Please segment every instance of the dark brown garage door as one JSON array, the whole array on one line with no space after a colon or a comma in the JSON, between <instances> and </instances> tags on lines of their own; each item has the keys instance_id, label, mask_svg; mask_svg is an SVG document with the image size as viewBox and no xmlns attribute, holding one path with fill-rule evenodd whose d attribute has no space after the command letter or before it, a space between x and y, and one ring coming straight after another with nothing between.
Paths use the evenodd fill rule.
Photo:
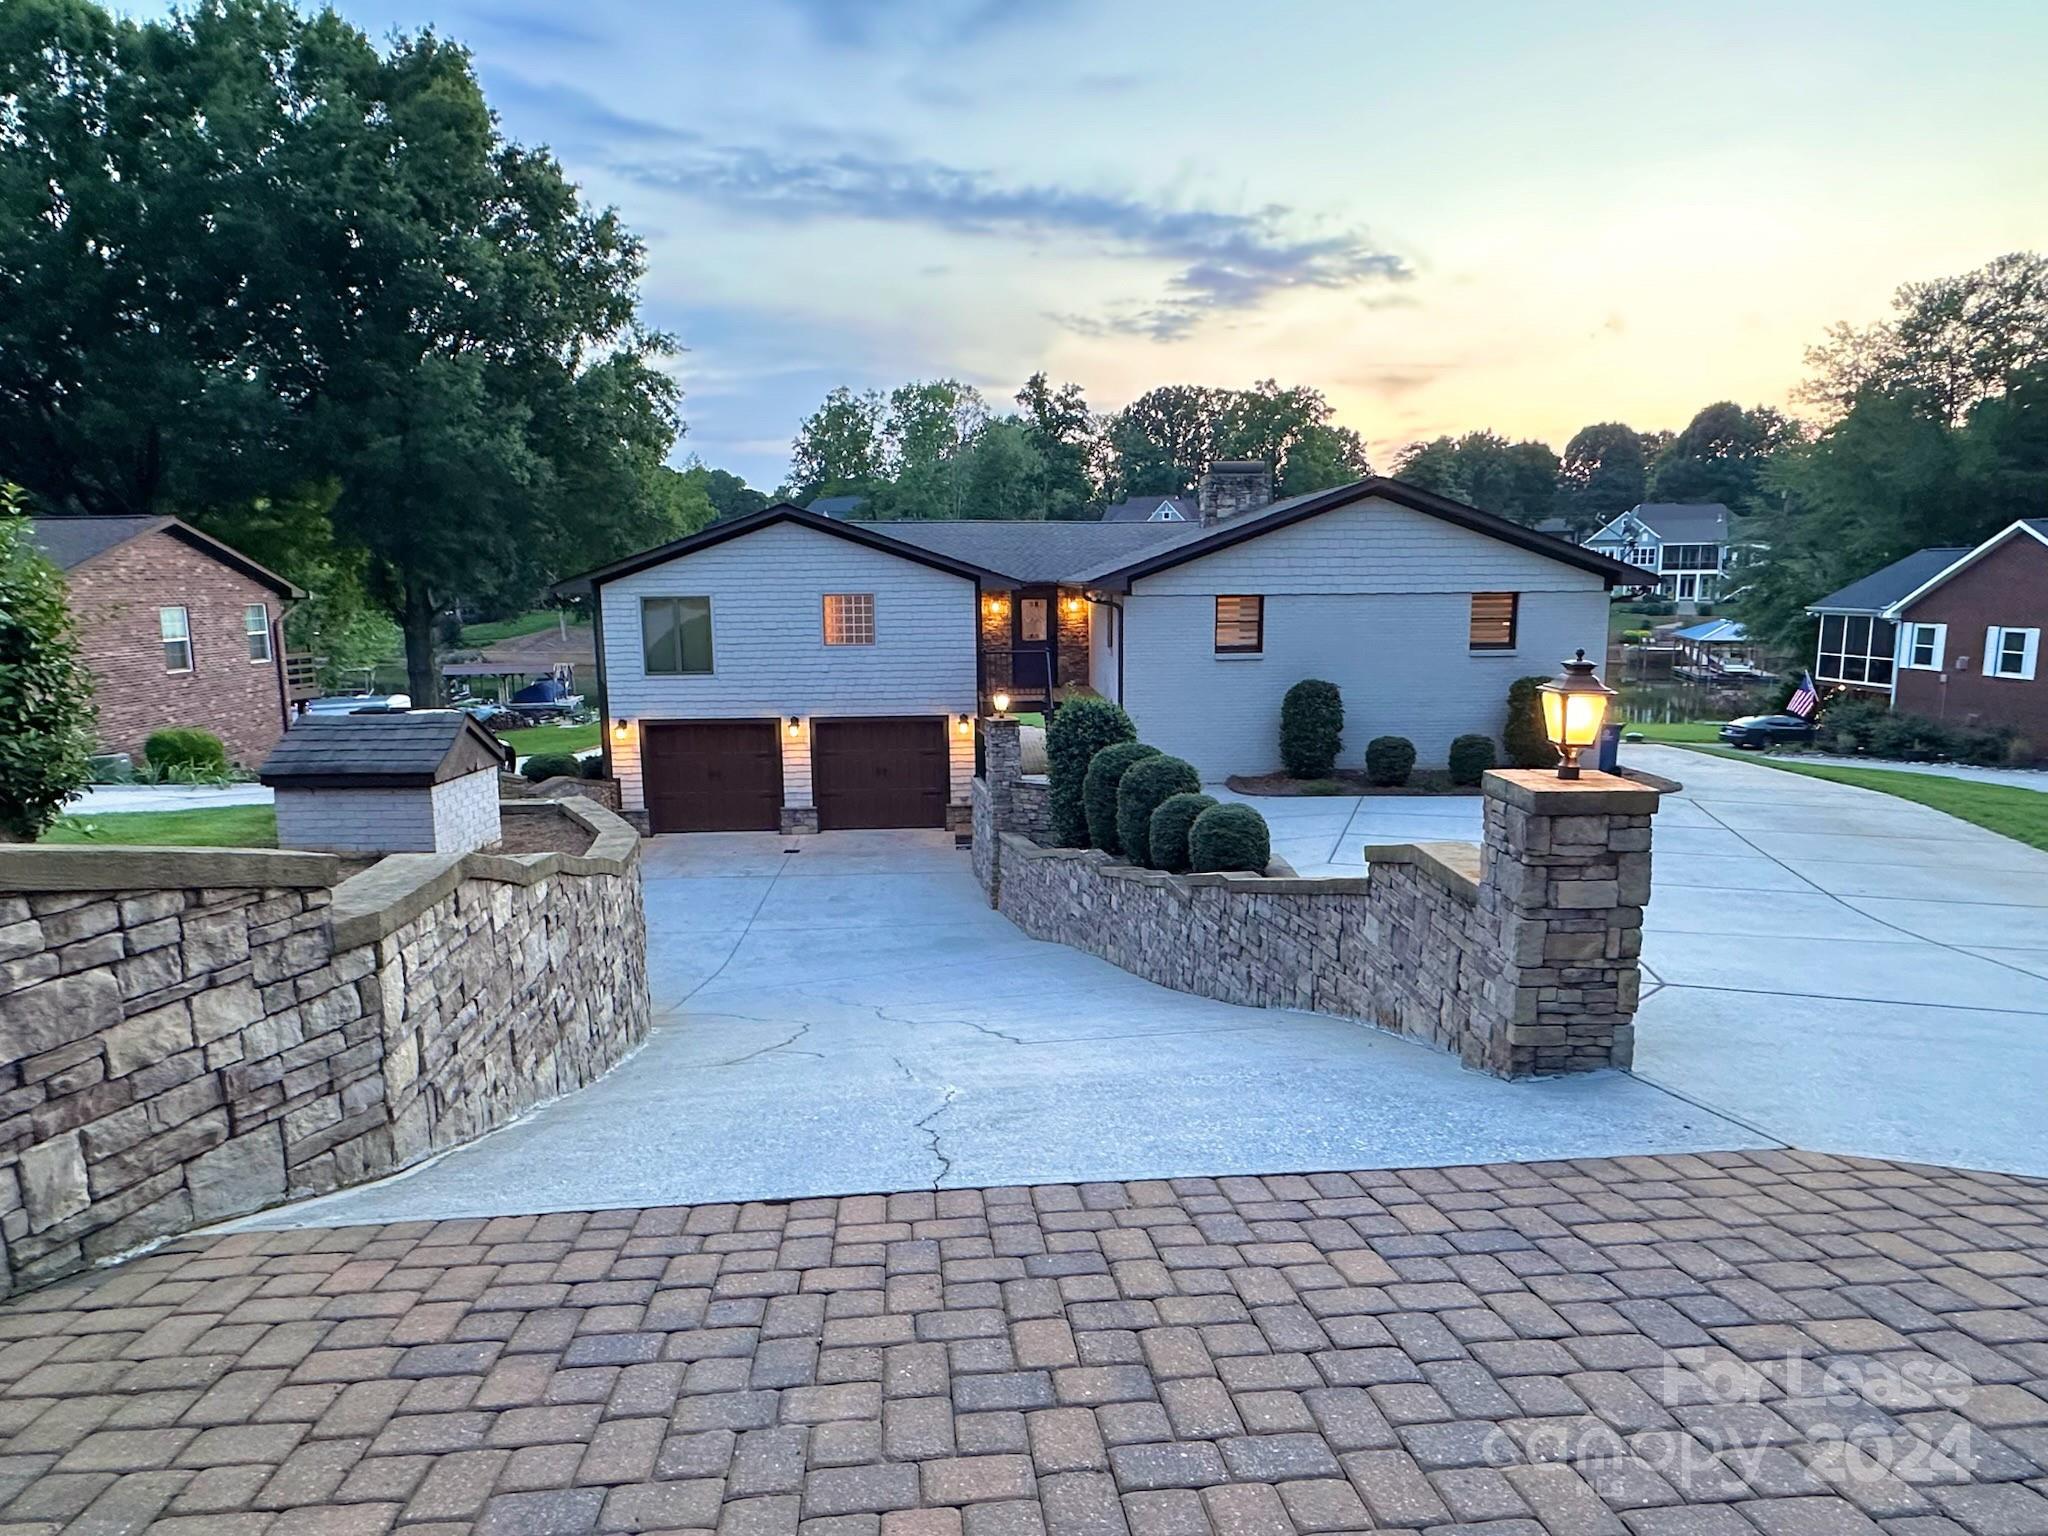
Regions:
<instances>
[{"instance_id":1,"label":"dark brown garage door","mask_svg":"<svg viewBox=\"0 0 2048 1536\"><path fill-rule=\"evenodd\" d=\"M779 830L783 795L779 740L775 721L736 720L728 721L650 721L643 724L643 785L652 832Z\"/></svg>"},{"instance_id":2,"label":"dark brown garage door","mask_svg":"<svg viewBox=\"0 0 2048 1536\"><path fill-rule=\"evenodd\" d=\"M949 797L948 745L943 717L815 720L812 755L815 800L821 829L944 827Z\"/></svg>"}]
</instances>

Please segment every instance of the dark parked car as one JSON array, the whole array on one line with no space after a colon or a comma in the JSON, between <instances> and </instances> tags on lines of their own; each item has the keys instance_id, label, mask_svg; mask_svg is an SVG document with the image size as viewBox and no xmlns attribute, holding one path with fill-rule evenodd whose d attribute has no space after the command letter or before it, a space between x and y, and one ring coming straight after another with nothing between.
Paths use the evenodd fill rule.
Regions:
<instances>
[{"instance_id":1,"label":"dark parked car","mask_svg":"<svg viewBox=\"0 0 2048 1536\"><path fill-rule=\"evenodd\" d=\"M1760 748L1781 744L1808 744L1815 739L1815 728L1812 722L1792 714L1767 715L1739 717L1724 724L1719 733L1721 741L1734 746Z\"/></svg>"}]
</instances>

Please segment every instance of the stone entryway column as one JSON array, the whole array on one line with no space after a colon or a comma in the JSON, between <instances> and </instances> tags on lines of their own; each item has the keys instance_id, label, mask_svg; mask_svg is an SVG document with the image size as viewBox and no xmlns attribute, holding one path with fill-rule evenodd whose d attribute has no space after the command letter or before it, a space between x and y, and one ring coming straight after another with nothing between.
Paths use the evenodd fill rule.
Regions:
<instances>
[{"instance_id":1,"label":"stone entryway column","mask_svg":"<svg viewBox=\"0 0 2048 1536\"><path fill-rule=\"evenodd\" d=\"M1498 770L1485 774L1481 901L1498 925L1506 966L1494 1004L1486 1070L1513 1077L1631 1065L1634 1017L1639 995L1642 915L1651 887L1651 818L1659 805L1659 791L1637 781L1591 770L1573 782L1541 770Z\"/></svg>"}]
</instances>

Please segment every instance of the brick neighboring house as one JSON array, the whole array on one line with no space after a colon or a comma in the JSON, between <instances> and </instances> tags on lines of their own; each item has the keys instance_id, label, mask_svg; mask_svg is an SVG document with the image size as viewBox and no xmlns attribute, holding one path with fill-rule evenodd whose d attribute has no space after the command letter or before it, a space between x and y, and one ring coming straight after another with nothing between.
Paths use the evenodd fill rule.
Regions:
<instances>
[{"instance_id":1,"label":"brick neighboring house","mask_svg":"<svg viewBox=\"0 0 2048 1536\"><path fill-rule=\"evenodd\" d=\"M1822 621L1815 676L1822 683L1839 682L1886 691L1894 710L1969 725L2012 727L2026 740L2037 757L2048 757L2048 670L2042 667L2041 636L2048 627L2048 517L2018 520L1975 547L1919 550L1808 607Z\"/></svg>"},{"instance_id":2,"label":"brick neighboring house","mask_svg":"<svg viewBox=\"0 0 2048 1536\"><path fill-rule=\"evenodd\" d=\"M95 677L101 749L140 756L149 733L167 726L200 726L220 737L233 761L252 768L261 763L287 727L281 617L290 603L305 596L302 590L220 542L169 516L63 516L31 518L31 537L65 576L84 661Z\"/></svg>"}]
</instances>

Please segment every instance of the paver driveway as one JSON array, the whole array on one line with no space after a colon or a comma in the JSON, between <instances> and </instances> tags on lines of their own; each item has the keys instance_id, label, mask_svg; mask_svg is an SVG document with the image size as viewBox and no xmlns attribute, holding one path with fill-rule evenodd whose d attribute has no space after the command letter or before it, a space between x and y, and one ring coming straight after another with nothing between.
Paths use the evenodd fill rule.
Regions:
<instances>
[{"instance_id":1,"label":"paver driveway","mask_svg":"<svg viewBox=\"0 0 2048 1536\"><path fill-rule=\"evenodd\" d=\"M651 980L661 1017L650 1043L599 1083L408 1176L258 1218L262 1222L382 1220L1069 1179L1231 1173L1768 1145L1768 1139L1624 1075L1511 1085L1463 1070L1454 1058L1361 1025L1307 1014L1233 1006L1161 988L1069 948L1029 940L985 905L964 853L945 834L831 833L792 841L754 833L655 838L645 851Z\"/></svg>"},{"instance_id":2,"label":"paver driveway","mask_svg":"<svg viewBox=\"0 0 2048 1536\"><path fill-rule=\"evenodd\" d=\"M2048 1190L2009 1178L1771 1154L958 1191L203 1237L0 1307L0 1529L200 1536L436 1536L684 1530L751 1536L1299 1536L1374 1529L1522 1536L2021 1536L2048 1531Z\"/></svg>"},{"instance_id":3,"label":"paver driveway","mask_svg":"<svg viewBox=\"0 0 2048 1536\"><path fill-rule=\"evenodd\" d=\"M1907 800L1725 758L1632 744L1624 760L1685 784L1663 802L1655 823L1653 896L1644 921L1645 998L1637 1020L1635 1072L1795 1146L2048 1175L2048 855ZM1358 873L1367 843L1479 837L1476 799L1260 799L1280 853L1304 873Z\"/></svg>"}]
</instances>

